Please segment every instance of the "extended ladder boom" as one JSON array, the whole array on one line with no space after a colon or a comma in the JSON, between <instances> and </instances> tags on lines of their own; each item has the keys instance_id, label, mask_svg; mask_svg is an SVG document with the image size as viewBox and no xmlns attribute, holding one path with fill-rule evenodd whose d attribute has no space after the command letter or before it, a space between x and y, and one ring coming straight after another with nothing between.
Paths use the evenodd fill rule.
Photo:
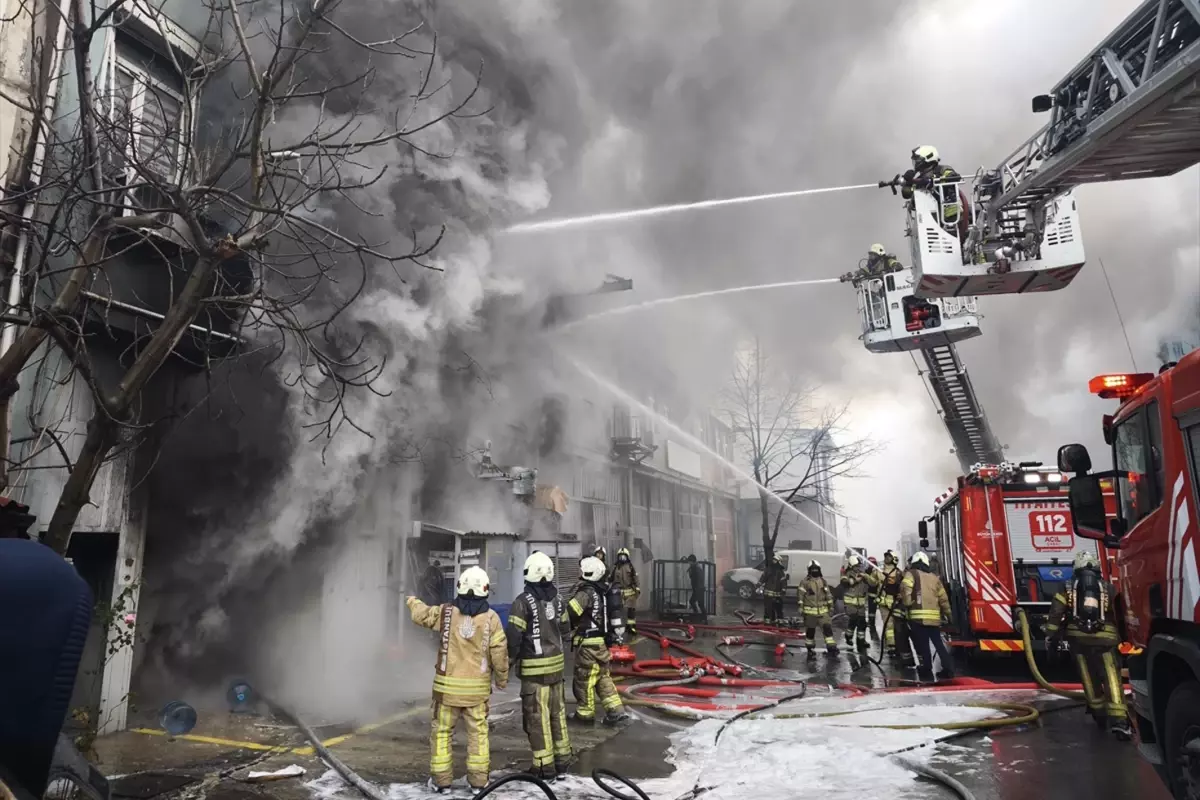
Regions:
<instances>
[{"instance_id":1,"label":"extended ladder boom","mask_svg":"<svg viewBox=\"0 0 1200 800\"><path fill-rule=\"evenodd\" d=\"M921 351L927 366L928 380L964 472L969 472L974 464L998 464L1004 461L1002 450L993 433L975 393L966 369L962 363L953 344L926 348Z\"/></svg>"},{"instance_id":2,"label":"extended ladder boom","mask_svg":"<svg viewBox=\"0 0 1200 800\"><path fill-rule=\"evenodd\" d=\"M1002 209L1032 208L1080 184L1171 175L1200 161L1200 0L1145 0L1042 100L1042 108L1051 103L1051 121L1010 155L998 168L999 190L986 204L993 215Z\"/></svg>"}]
</instances>

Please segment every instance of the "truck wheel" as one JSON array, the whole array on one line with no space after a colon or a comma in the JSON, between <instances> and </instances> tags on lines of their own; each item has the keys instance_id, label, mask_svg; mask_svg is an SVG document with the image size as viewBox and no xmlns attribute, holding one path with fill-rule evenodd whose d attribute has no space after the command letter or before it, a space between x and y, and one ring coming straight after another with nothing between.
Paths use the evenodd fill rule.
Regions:
<instances>
[{"instance_id":1,"label":"truck wheel","mask_svg":"<svg viewBox=\"0 0 1200 800\"><path fill-rule=\"evenodd\" d=\"M1177 686L1168 698L1164 737L1164 755L1174 797L1180 800L1200 800L1200 753L1191 753L1187 746L1200 747L1200 683L1188 681Z\"/></svg>"},{"instance_id":2,"label":"truck wheel","mask_svg":"<svg viewBox=\"0 0 1200 800\"><path fill-rule=\"evenodd\" d=\"M740 599L747 600L753 599L755 595L755 584L748 582L742 582L738 584L737 591L737 595Z\"/></svg>"}]
</instances>

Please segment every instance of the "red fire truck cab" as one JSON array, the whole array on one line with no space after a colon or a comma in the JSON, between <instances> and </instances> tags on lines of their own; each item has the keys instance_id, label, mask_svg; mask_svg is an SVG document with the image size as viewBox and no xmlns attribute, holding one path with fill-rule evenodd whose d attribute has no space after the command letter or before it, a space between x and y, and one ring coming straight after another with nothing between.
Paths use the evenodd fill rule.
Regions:
<instances>
[{"instance_id":1,"label":"red fire truck cab","mask_svg":"<svg viewBox=\"0 0 1200 800\"><path fill-rule=\"evenodd\" d=\"M1200 795L1200 579L1197 548L1200 493L1200 352L1199 348L1156 374L1098 376L1089 383L1094 394L1122 401L1114 416L1104 418L1105 441L1110 445L1114 471L1090 474L1092 462L1085 446L1076 443L1059 448L1059 468L1076 474L1069 482L1069 498L1077 535L1100 541L1116 551L1120 578L1118 612L1124 636L1134 647L1127 661L1133 693L1132 711L1142 755L1157 767L1177 798ZM1119 502L1114 519L1105 514L1102 497L1106 481L1115 485Z\"/></svg>"},{"instance_id":2,"label":"red fire truck cab","mask_svg":"<svg viewBox=\"0 0 1200 800\"><path fill-rule=\"evenodd\" d=\"M1063 475L1058 470L1043 468L1039 461L1017 464L981 465L957 479L957 485L935 501L936 549L939 569L951 600L952 618L949 630L952 646L980 653L1008 653L1024 651L1016 614L1017 607L1024 609L1031 623L1031 638L1035 648L1044 648L1044 627L1053 596L1071 578L1074 553L1084 548L1094 548L1107 572L1110 565L1106 551L1095 542L1075 538ZM928 526L921 522L921 539L927 538Z\"/></svg>"}]
</instances>

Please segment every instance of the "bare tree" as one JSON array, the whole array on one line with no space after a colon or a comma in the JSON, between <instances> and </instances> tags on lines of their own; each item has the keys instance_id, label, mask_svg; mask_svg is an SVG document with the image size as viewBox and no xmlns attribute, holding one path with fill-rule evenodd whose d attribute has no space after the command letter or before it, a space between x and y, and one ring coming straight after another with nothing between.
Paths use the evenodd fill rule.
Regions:
<instances>
[{"instance_id":1,"label":"bare tree","mask_svg":"<svg viewBox=\"0 0 1200 800\"><path fill-rule=\"evenodd\" d=\"M837 509L829 489L832 480L857 476L864 460L879 449L868 439L855 437L844 428L847 407L823 407L818 404L813 389L788 372L774 366L756 338L752 349L738 358L725 393L723 408L758 486L763 549L767 563L773 559L784 513L797 513L794 506L805 499L821 507Z\"/></svg>"},{"instance_id":2,"label":"bare tree","mask_svg":"<svg viewBox=\"0 0 1200 800\"><path fill-rule=\"evenodd\" d=\"M471 114L479 76L455 91L439 60L436 36L419 28L377 34L372 40L356 34L339 0L266 5L257 0L208 0L209 23L198 53L174 47L126 70L106 62L102 82L90 56L108 30L130 24L134 9L170 43L171 22L148 0L113 0L105 7L79 0L63 0L68 32L61 57L78 100L77 113L40 113L46 167L43 179L5 197L5 210L32 206L35 213L16 223L31 242L20 301L5 309L5 321L20 328L0 358L0 489L9 484L9 471L22 467L8 458L13 399L18 376L36 354L56 349L91 393L94 409L78 454L59 448L69 475L45 534L45 543L65 554L75 523L104 461L147 426L141 407L144 390L186 337L202 342L201 364L245 349L273 350L308 401L314 436L333 436L343 424L357 427L344 402L349 390L374 391L384 361L336 324L376 271L394 272L404 263L424 269L443 232L434 224L408 233L397 242L367 240L371 219L383 216L370 195L388 167L403 156L441 159L428 132ZM110 313L122 305L113 297L124 257L137 247L161 251L170 275L163 312L114 356L110 336L103 353L99 342ZM368 99L381 61L408 63L404 102L376 108ZM343 75L329 65L347 53L358 55L361 69ZM226 93L224 108L206 108L205 91ZM158 77L166 67L180 80L168 89ZM115 378L102 362L120 364ZM198 126L207 115L218 124Z\"/></svg>"}]
</instances>

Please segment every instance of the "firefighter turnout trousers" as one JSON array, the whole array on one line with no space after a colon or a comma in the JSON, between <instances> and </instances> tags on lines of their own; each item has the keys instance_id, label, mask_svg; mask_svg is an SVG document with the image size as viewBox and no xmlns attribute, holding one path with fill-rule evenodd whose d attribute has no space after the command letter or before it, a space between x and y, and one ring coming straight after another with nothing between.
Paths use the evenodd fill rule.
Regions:
<instances>
[{"instance_id":1,"label":"firefighter turnout trousers","mask_svg":"<svg viewBox=\"0 0 1200 800\"><path fill-rule=\"evenodd\" d=\"M1069 624L1066 637L1070 650L1075 660L1090 712L1095 716L1105 715L1111 720L1124 720L1128 718L1124 697L1117 650L1119 635L1112 623L1106 623L1102 629L1095 633L1089 634Z\"/></svg>"},{"instance_id":2,"label":"firefighter turnout trousers","mask_svg":"<svg viewBox=\"0 0 1200 800\"><path fill-rule=\"evenodd\" d=\"M896 618L899 611L895 603L895 598L891 595L885 593L880 595L879 600L880 609L884 620L884 640L886 648L890 651L895 649L896 635Z\"/></svg>"},{"instance_id":3,"label":"firefighter turnout trousers","mask_svg":"<svg viewBox=\"0 0 1200 800\"><path fill-rule=\"evenodd\" d=\"M577 703L576 715L583 720L594 720L596 712L597 698L608 713L617 713L623 710L622 702L610 675L610 654L602 640L597 643L584 642L575 650L573 693Z\"/></svg>"},{"instance_id":4,"label":"firefighter turnout trousers","mask_svg":"<svg viewBox=\"0 0 1200 800\"><path fill-rule=\"evenodd\" d=\"M564 680L551 683L543 683L527 680L522 681L520 693L524 731L528 737L532 752L532 763L535 768L559 767L561 771L565 770L573 758L567 730L564 687Z\"/></svg>"},{"instance_id":5,"label":"firefighter turnout trousers","mask_svg":"<svg viewBox=\"0 0 1200 800\"><path fill-rule=\"evenodd\" d=\"M855 596L847 595L843 597L848 619L848 623L845 633L845 640L848 647L857 645L859 649L867 649L867 630L868 626L867 613L867 595Z\"/></svg>"},{"instance_id":6,"label":"firefighter turnout trousers","mask_svg":"<svg viewBox=\"0 0 1200 800\"><path fill-rule=\"evenodd\" d=\"M473 788L478 789L487 786L490 766L488 719L489 706L487 702L471 706L452 706L435 700L432 706L432 719L430 772L437 787L449 787L453 780L452 757L452 742L454 730L461 718L466 729L467 753L466 767L468 783Z\"/></svg>"}]
</instances>

